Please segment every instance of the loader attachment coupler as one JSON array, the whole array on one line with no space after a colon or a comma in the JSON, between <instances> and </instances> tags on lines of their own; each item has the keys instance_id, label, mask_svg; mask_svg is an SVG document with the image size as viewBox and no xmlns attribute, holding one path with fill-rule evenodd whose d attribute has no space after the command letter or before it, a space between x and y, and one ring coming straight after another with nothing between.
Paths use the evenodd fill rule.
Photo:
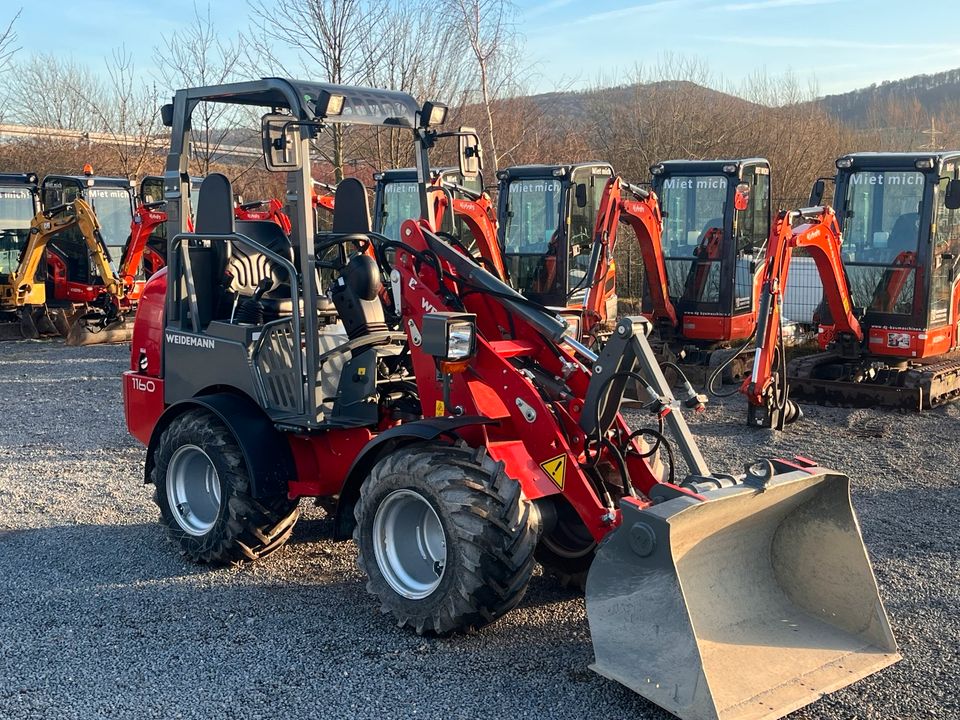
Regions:
<instances>
[{"instance_id":1,"label":"loader attachment coupler","mask_svg":"<svg viewBox=\"0 0 960 720\"><path fill-rule=\"evenodd\" d=\"M760 488L740 485L703 493L704 501L681 497L642 510L628 500L622 502L623 522L598 549L586 585L587 612L596 658L593 670L623 684L684 720L747 720L779 718L900 659L850 501L848 477L816 467L808 471L780 472Z\"/></svg>"}]
</instances>

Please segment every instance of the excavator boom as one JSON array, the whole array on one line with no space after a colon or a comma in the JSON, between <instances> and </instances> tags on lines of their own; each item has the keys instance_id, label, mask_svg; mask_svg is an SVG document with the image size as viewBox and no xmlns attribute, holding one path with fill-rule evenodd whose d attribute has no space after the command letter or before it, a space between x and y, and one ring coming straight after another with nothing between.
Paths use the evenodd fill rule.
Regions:
<instances>
[{"instance_id":1,"label":"excavator boom","mask_svg":"<svg viewBox=\"0 0 960 720\"><path fill-rule=\"evenodd\" d=\"M763 277L758 316L756 348L751 374L742 382L741 391L749 401L748 425L774 427L782 430L783 425L799 417L798 409L787 398L786 362L782 333L782 310L793 252L799 248L805 249L813 259L822 282L825 302L835 322L836 331L854 339L858 343L863 341L863 331L854 313L850 290L841 255L842 238L835 213L831 207L814 207L779 213L771 234ZM794 226L798 218L804 222Z\"/></svg>"}]
</instances>

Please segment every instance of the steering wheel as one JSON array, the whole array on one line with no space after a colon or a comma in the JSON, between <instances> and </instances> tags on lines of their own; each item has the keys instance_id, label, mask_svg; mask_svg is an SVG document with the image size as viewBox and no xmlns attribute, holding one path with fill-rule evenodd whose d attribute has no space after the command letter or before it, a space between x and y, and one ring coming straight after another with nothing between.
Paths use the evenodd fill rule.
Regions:
<instances>
[{"instance_id":1,"label":"steering wheel","mask_svg":"<svg viewBox=\"0 0 960 720\"><path fill-rule=\"evenodd\" d=\"M337 247L342 248L347 244L352 242L356 248L356 252L363 254L367 253L371 247L372 243L368 236L359 234L348 234L325 239L315 245L315 252L317 256L315 263L318 269L327 269L339 271L343 265L343 261L339 259L335 262L321 259L320 256L331 248ZM346 253L341 253L341 256Z\"/></svg>"}]
</instances>

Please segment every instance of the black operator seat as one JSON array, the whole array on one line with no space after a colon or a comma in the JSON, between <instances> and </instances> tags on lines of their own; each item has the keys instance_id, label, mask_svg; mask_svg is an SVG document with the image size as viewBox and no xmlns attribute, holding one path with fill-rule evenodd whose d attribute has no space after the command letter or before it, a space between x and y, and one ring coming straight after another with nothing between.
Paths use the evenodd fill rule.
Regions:
<instances>
[{"instance_id":1,"label":"black operator seat","mask_svg":"<svg viewBox=\"0 0 960 720\"><path fill-rule=\"evenodd\" d=\"M368 254L356 253L346 262L330 289L330 294L348 336L351 340L361 336L387 330L384 310L379 295L383 287L382 277L377 262ZM332 232L348 246L347 241L357 242L361 248L369 247L371 224L367 193L361 182L355 178L346 178L338 184L335 195Z\"/></svg>"},{"instance_id":2,"label":"black operator seat","mask_svg":"<svg viewBox=\"0 0 960 720\"><path fill-rule=\"evenodd\" d=\"M241 300L252 297L263 280L270 279L269 289L262 293L260 301L267 316L290 315L293 307L290 295L289 278L286 270L263 253L241 242L215 241L211 244L215 249L215 281L223 284L223 291L230 296L239 295ZM203 180L198 194L195 229L198 234L221 235L239 233L264 246L285 259L293 261L293 248L280 226L271 221L236 221L234 216L233 197L230 181L221 173L211 173Z\"/></svg>"},{"instance_id":3,"label":"black operator seat","mask_svg":"<svg viewBox=\"0 0 960 720\"><path fill-rule=\"evenodd\" d=\"M889 262L893 261L900 252L907 251L916 252L918 243L919 229L919 213L913 212L900 215L893 224L886 244L890 253Z\"/></svg>"}]
</instances>

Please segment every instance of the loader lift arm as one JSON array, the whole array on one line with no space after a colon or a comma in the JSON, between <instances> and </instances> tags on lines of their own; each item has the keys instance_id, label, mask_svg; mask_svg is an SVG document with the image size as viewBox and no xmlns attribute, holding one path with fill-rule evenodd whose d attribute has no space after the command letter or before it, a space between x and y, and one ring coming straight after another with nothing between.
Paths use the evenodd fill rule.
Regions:
<instances>
[{"instance_id":1,"label":"loader lift arm","mask_svg":"<svg viewBox=\"0 0 960 720\"><path fill-rule=\"evenodd\" d=\"M850 290L841 255L842 238L835 213L831 207L815 207L779 213L771 236L762 281L756 338L756 349L752 371L741 384L741 392L747 397L749 405L748 424L782 428L785 423L795 419L796 409L786 407L786 364L783 350L781 321L783 304L793 252L798 248L805 248L813 259L822 282L825 300L835 323L837 333L848 336L860 343L864 336L860 323L854 313ZM803 224L792 226L798 218L804 220Z\"/></svg>"}]
</instances>

